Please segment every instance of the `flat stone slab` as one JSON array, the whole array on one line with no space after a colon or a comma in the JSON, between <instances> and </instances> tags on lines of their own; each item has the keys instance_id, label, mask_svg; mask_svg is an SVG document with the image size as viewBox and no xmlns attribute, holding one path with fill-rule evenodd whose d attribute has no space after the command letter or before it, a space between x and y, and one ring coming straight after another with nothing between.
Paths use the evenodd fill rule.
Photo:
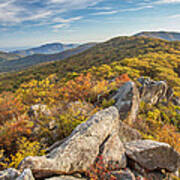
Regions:
<instances>
[{"instance_id":1,"label":"flat stone slab","mask_svg":"<svg viewBox=\"0 0 180 180\"><path fill-rule=\"evenodd\" d=\"M139 140L130 142L124 144L126 150L126 154L129 159L139 164L141 167L150 171L161 169L164 169L168 171L169 172L175 172L180 166L180 154L173 149L169 144L158 142L150 140Z\"/></svg>"}]
</instances>

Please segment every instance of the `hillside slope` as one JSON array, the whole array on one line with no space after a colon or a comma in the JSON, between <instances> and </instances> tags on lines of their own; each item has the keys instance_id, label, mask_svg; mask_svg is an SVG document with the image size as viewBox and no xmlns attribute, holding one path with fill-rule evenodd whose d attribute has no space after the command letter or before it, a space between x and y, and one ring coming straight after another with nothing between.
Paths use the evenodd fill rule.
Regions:
<instances>
[{"instance_id":1,"label":"hillside slope","mask_svg":"<svg viewBox=\"0 0 180 180\"><path fill-rule=\"evenodd\" d=\"M99 66L102 64L110 64L116 61L120 61L125 58L137 57L141 55L144 55L148 53L153 53L162 54L167 53L165 54L180 56L180 42L172 42L161 40L150 39L145 37L119 37L110 40L104 43L98 44L96 46L89 49L81 53L60 61L50 63L35 67L22 71L18 73L6 74L2 74L0 77L1 83L0 87L0 91L5 90L12 90L17 88L22 83L29 80L34 79L42 79L46 78L49 74L57 73L59 78L65 77L68 73L73 72L79 72L89 68L93 66ZM2 73L2 68L1 71Z\"/></svg>"},{"instance_id":2,"label":"hillside slope","mask_svg":"<svg viewBox=\"0 0 180 180\"><path fill-rule=\"evenodd\" d=\"M109 158L112 165L112 157L119 157L119 150L122 152L117 144L135 140L138 138L149 139L147 144L143 141L137 142L137 146L142 149L140 144L144 144L144 148L142 164L137 167L143 169L139 172L148 179L155 178L153 179L163 180L166 171L160 169L164 168L169 172L176 171L179 164L180 155L175 156L168 153L173 150L174 153L180 152L180 51L180 42L172 42L141 37L120 37L98 45L86 51L61 61L54 62L50 62L42 66L35 67L18 73L6 74L1 75L1 91L6 90L5 92L0 93L0 148L0 170L13 167L22 169L28 167L33 169L33 175L38 178L45 178L60 172L64 172L64 167L69 169L65 174L73 171L72 167L77 168L88 162L89 158L99 158L103 159L106 154ZM156 152L150 159L155 162L154 167L155 173L151 170L147 170L146 161L155 149ZM152 148L152 140L167 143L164 148L156 149ZM110 112L114 109L117 113L104 113L104 109L110 107ZM39 156L46 154L48 159L44 157L39 159ZM82 172L83 169L75 169L75 172ZM174 157L172 162L167 156ZM91 164L94 163L89 163L88 168L92 169ZM139 165L140 156L136 159ZM156 148L158 143L161 147L162 143L156 142ZM114 164L117 168L117 158ZM131 169L135 167L133 161ZM128 159L128 168L131 163ZM82 156L83 162L78 158ZM116 137L122 141L116 141ZM96 174L100 171L95 169ZM63 164L70 162L67 166ZM174 166L173 170L168 168ZM72 166L72 159L75 164ZM98 115L103 112L103 116ZM150 173L150 177L145 173ZM97 111L98 116L94 115ZM120 119L118 116L120 112ZM127 167L125 164L123 168ZM84 150L86 155L83 154Z\"/></svg>"},{"instance_id":3,"label":"hillside slope","mask_svg":"<svg viewBox=\"0 0 180 180\"><path fill-rule=\"evenodd\" d=\"M180 33L176 32L165 32L163 31L155 32L151 31L153 32L142 32L135 35L135 36L139 37L146 36L144 37L155 38L162 39L170 41L180 41Z\"/></svg>"},{"instance_id":4,"label":"hillside slope","mask_svg":"<svg viewBox=\"0 0 180 180\"><path fill-rule=\"evenodd\" d=\"M9 53L4 52L0 51L0 62L3 61L9 60L13 60L21 58L23 56L20 55Z\"/></svg>"}]
</instances>

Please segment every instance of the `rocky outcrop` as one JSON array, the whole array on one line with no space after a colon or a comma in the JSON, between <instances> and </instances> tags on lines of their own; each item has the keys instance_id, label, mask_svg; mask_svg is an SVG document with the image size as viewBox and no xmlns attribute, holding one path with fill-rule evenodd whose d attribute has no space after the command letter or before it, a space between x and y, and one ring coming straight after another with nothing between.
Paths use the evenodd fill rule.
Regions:
<instances>
[{"instance_id":1,"label":"rocky outcrop","mask_svg":"<svg viewBox=\"0 0 180 180\"><path fill-rule=\"evenodd\" d=\"M157 104L159 101L165 98L166 98L168 102L172 97L173 95L173 91L170 87L169 89L168 86L166 82L164 81L156 81L152 80L149 78L142 77L138 79L139 83L142 85L139 89L140 93L140 96L141 100L147 103L149 103L153 105Z\"/></svg>"},{"instance_id":2,"label":"rocky outcrop","mask_svg":"<svg viewBox=\"0 0 180 180\"><path fill-rule=\"evenodd\" d=\"M31 168L36 178L37 177L41 177L53 174L71 174L77 172L84 172L95 162L96 158L99 154L104 153L104 157L108 162L111 157L115 162L120 162L119 167L125 167L126 165L125 156L125 152L123 147L117 137L115 138L115 142L113 142L114 133L118 132L119 122L119 115L118 111L114 106L109 108L101 111L97 113L84 123L83 123L76 128L65 142L57 148L55 149L46 156L38 157L28 157L21 163L20 168L21 169L27 168ZM108 147L110 152L113 152L113 149L111 150L116 144L114 143L118 143L115 155L111 155L110 153L106 151L106 146ZM104 146L104 149L101 147ZM113 144L113 146L110 145Z\"/></svg>"},{"instance_id":3,"label":"rocky outcrop","mask_svg":"<svg viewBox=\"0 0 180 180\"><path fill-rule=\"evenodd\" d=\"M136 180L136 179L133 173L128 169L127 170L115 171L112 172L112 175L118 180Z\"/></svg>"},{"instance_id":4,"label":"rocky outcrop","mask_svg":"<svg viewBox=\"0 0 180 180\"><path fill-rule=\"evenodd\" d=\"M103 163L109 170L125 168L127 164L126 161L126 156L124 154L124 147L121 141L120 140L117 132L108 137L107 142L105 142L100 148L100 153L103 159Z\"/></svg>"},{"instance_id":5,"label":"rocky outcrop","mask_svg":"<svg viewBox=\"0 0 180 180\"><path fill-rule=\"evenodd\" d=\"M134 82L128 81L130 82L125 83L122 87L119 88L117 92L112 98L114 101L115 99L115 105L119 111L121 118L121 120L127 119L127 120L131 125L135 120L138 112L140 100L139 96L139 92Z\"/></svg>"},{"instance_id":6,"label":"rocky outcrop","mask_svg":"<svg viewBox=\"0 0 180 180\"><path fill-rule=\"evenodd\" d=\"M25 169L22 173L18 178L15 179L17 180L35 180L31 171L31 169Z\"/></svg>"},{"instance_id":7,"label":"rocky outcrop","mask_svg":"<svg viewBox=\"0 0 180 180\"><path fill-rule=\"evenodd\" d=\"M88 180L85 178L81 178L70 176L58 176L60 177L55 177L47 178L44 180Z\"/></svg>"},{"instance_id":8,"label":"rocky outcrop","mask_svg":"<svg viewBox=\"0 0 180 180\"><path fill-rule=\"evenodd\" d=\"M180 166L180 154L179 154L169 145L165 143L162 143L150 140L139 140L130 142L124 144L126 150L126 154L130 161L136 163L142 168L149 171L154 171L162 169L166 170L168 172L175 172Z\"/></svg>"},{"instance_id":9,"label":"rocky outcrop","mask_svg":"<svg viewBox=\"0 0 180 180\"><path fill-rule=\"evenodd\" d=\"M19 168L22 173L13 169L8 169L0 173L0 180L33 180L38 178L48 180L86 180L85 174L98 165L102 165L103 167L105 176L107 180L112 176L117 179L124 180L146 179L161 180L167 176L165 172L174 173L180 168L180 154L175 151L169 144L148 140L142 140L141 134L139 132L120 120L126 121L130 124L135 123L140 101L144 101L151 104L157 104L162 98L172 98L173 91L169 88L165 82L161 81L157 82L144 78L138 80L143 85L138 89L134 82L127 82L114 93L111 98L115 100L115 106L112 106L104 110L99 111L85 122L76 127L69 137L57 142L47 149L48 154L46 156L34 157L28 157L23 160L20 165ZM85 112L81 107L73 110L84 113L92 112L91 111L91 107L87 104L83 104L87 111ZM74 103L78 104L80 102L76 102L68 104L69 108L74 108ZM102 167L98 167L94 172L98 174ZM179 99L174 99L175 103L179 103ZM42 109L38 109L37 113Z\"/></svg>"},{"instance_id":10,"label":"rocky outcrop","mask_svg":"<svg viewBox=\"0 0 180 180\"><path fill-rule=\"evenodd\" d=\"M15 180L20 174L20 172L15 169L11 168L7 169L3 171L0 171L0 180Z\"/></svg>"},{"instance_id":11,"label":"rocky outcrop","mask_svg":"<svg viewBox=\"0 0 180 180\"><path fill-rule=\"evenodd\" d=\"M119 129L119 134L118 134L121 141L121 142L125 143L130 141L142 139L142 137L140 133L135 129L132 128L123 122L121 121L118 123L120 124Z\"/></svg>"}]
</instances>

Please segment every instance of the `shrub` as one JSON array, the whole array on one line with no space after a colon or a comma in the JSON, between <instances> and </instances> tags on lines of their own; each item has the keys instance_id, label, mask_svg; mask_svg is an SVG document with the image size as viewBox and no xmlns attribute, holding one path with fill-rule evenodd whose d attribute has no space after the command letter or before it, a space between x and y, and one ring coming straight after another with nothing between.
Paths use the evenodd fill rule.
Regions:
<instances>
[{"instance_id":1,"label":"shrub","mask_svg":"<svg viewBox=\"0 0 180 180\"><path fill-rule=\"evenodd\" d=\"M7 121L11 120L12 118L16 118L24 111L23 106L18 98L16 98L14 94L9 92L2 92L4 93L0 94L0 125L2 125Z\"/></svg>"},{"instance_id":2,"label":"shrub","mask_svg":"<svg viewBox=\"0 0 180 180\"><path fill-rule=\"evenodd\" d=\"M91 116L96 112L98 111L98 108L94 108L92 104L84 102L83 102L79 100L73 103L68 104L66 109L65 109L60 113L56 112L58 113L54 116L56 120L58 138L61 139L66 137L71 134L71 133L76 127L77 126L83 122L84 122Z\"/></svg>"},{"instance_id":3,"label":"shrub","mask_svg":"<svg viewBox=\"0 0 180 180\"><path fill-rule=\"evenodd\" d=\"M45 154L45 150L43 150L39 142L38 141L34 141L32 142L28 140L27 139L26 137L22 137L17 140L18 151L14 154L11 154L8 159L7 157L5 160L5 162L0 162L0 165L4 168L9 168L13 167L14 168L18 168L18 167L20 163L25 157L30 156L38 156L43 155Z\"/></svg>"},{"instance_id":4,"label":"shrub","mask_svg":"<svg viewBox=\"0 0 180 180\"><path fill-rule=\"evenodd\" d=\"M26 117L21 116L20 118L19 116L17 120L16 118L10 121L5 122L3 126L0 127L0 147L4 148L6 151L6 153L11 151L12 152L16 151L16 145L17 138L21 137L22 136L29 136L31 133L32 124L26 118Z\"/></svg>"},{"instance_id":5,"label":"shrub","mask_svg":"<svg viewBox=\"0 0 180 180\"><path fill-rule=\"evenodd\" d=\"M156 135L157 142L158 141L164 142L170 144L173 148L179 152L180 152L180 133L178 133L176 127L172 125L167 124L165 125L160 129L159 130L157 134Z\"/></svg>"},{"instance_id":6,"label":"shrub","mask_svg":"<svg viewBox=\"0 0 180 180\"><path fill-rule=\"evenodd\" d=\"M98 156L96 159L95 164L94 162L94 166L93 164L86 173L86 174L90 179L95 180L103 179L106 180L104 179L111 180L116 180L117 178L111 174L111 173L107 167L106 166L103 160L103 156Z\"/></svg>"}]
</instances>

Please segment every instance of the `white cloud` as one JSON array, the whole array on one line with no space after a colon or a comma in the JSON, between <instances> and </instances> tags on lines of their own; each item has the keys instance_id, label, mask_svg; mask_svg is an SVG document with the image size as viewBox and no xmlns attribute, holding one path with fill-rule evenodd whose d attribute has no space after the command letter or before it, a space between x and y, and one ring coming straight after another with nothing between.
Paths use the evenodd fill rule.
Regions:
<instances>
[{"instance_id":1,"label":"white cloud","mask_svg":"<svg viewBox=\"0 0 180 180\"><path fill-rule=\"evenodd\" d=\"M35 25L38 21L40 25L41 24L46 24L49 22L53 21L53 19L58 23L70 23L70 22L79 20L83 17L80 16L76 17L71 17L67 19L60 18L63 14L61 13L70 12L73 10L83 9L94 6L95 5L104 0L50 0L0 0L0 25L3 26L8 26L17 25L22 23L26 21L32 21ZM57 17L58 16L60 17L55 19L56 18L53 17ZM54 22L50 23L53 24Z\"/></svg>"},{"instance_id":2,"label":"white cloud","mask_svg":"<svg viewBox=\"0 0 180 180\"><path fill-rule=\"evenodd\" d=\"M176 18L180 18L180 14L174 14L176 15L169 16L169 18L176 19Z\"/></svg>"},{"instance_id":3,"label":"white cloud","mask_svg":"<svg viewBox=\"0 0 180 180\"><path fill-rule=\"evenodd\" d=\"M134 8L122 9L118 11L120 12L124 12L137 11L150 8L154 8L153 7L152 5L146 5L148 6L143 6Z\"/></svg>"},{"instance_id":4,"label":"white cloud","mask_svg":"<svg viewBox=\"0 0 180 180\"><path fill-rule=\"evenodd\" d=\"M92 15L109 15L118 13L118 11L114 10L112 11L104 11L100 12L92 13Z\"/></svg>"},{"instance_id":5,"label":"white cloud","mask_svg":"<svg viewBox=\"0 0 180 180\"><path fill-rule=\"evenodd\" d=\"M167 4L176 3L180 3L180 0L159 0L153 3L158 4Z\"/></svg>"},{"instance_id":6,"label":"white cloud","mask_svg":"<svg viewBox=\"0 0 180 180\"><path fill-rule=\"evenodd\" d=\"M133 11L131 12L135 11L139 11L144 9L153 8L153 6L151 5L145 5L147 6L143 6L134 8L123 9L110 11L104 11L91 14L94 15L106 15L115 14L121 12L129 12Z\"/></svg>"},{"instance_id":7,"label":"white cloud","mask_svg":"<svg viewBox=\"0 0 180 180\"><path fill-rule=\"evenodd\" d=\"M78 17L74 17L66 19L59 17L55 18L53 21L53 22L64 23L70 23L76 21L77 21L83 18L82 16L76 16Z\"/></svg>"},{"instance_id":8,"label":"white cloud","mask_svg":"<svg viewBox=\"0 0 180 180\"><path fill-rule=\"evenodd\" d=\"M79 9L83 9L94 6L100 2L104 0L48 0L47 4L49 4L51 6L56 6L60 5L60 7L66 11L69 10Z\"/></svg>"},{"instance_id":9,"label":"white cloud","mask_svg":"<svg viewBox=\"0 0 180 180\"><path fill-rule=\"evenodd\" d=\"M68 27L68 24L57 24L59 25L54 25L53 28L56 29L60 29L64 27Z\"/></svg>"},{"instance_id":10,"label":"white cloud","mask_svg":"<svg viewBox=\"0 0 180 180\"><path fill-rule=\"evenodd\" d=\"M112 10L112 7L91 7L88 9L101 10Z\"/></svg>"},{"instance_id":11,"label":"white cloud","mask_svg":"<svg viewBox=\"0 0 180 180\"><path fill-rule=\"evenodd\" d=\"M67 28L71 25L67 24L59 24L52 26L53 30L53 32L58 32L58 31L63 28Z\"/></svg>"}]
</instances>

